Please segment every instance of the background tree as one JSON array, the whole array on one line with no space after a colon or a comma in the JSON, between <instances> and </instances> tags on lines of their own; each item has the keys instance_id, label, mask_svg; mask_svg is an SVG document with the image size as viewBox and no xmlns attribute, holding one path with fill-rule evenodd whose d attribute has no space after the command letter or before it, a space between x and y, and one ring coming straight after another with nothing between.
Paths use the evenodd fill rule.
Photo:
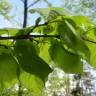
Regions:
<instances>
[{"instance_id":1,"label":"background tree","mask_svg":"<svg viewBox=\"0 0 96 96\"><path fill-rule=\"evenodd\" d=\"M9 13L12 7L11 6L8 2L7 0L0 0L0 14L6 17L7 17L7 16Z\"/></svg>"},{"instance_id":2,"label":"background tree","mask_svg":"<svg viewBox=\"0 0 96 96\"><path fill-rule=\"evenodd\" d=\"M96 15L96 0L90 0L92 1L88 0L87 1L83 0L61 0L62 2L62 7L72 15L81 15L90 17L90 19L94 22L92 23L96 23L96 18L95 20L96 16L95 13Z\"/></svg>"}]
</instances>

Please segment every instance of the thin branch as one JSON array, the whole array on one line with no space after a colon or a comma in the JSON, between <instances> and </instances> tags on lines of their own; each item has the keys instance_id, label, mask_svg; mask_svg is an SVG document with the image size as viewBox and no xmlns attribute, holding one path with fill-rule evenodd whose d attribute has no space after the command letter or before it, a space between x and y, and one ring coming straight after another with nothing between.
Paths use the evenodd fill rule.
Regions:
<instances>
[{"instance_id":1,"label":"thin branch","mask_svg":"<svg viewBox=\"0 0 96 96\"><path fill-rule=\"evenodd\" d=\"M83 37L82 39L91 43L92 43L96 44L96 41L90 40L86 38Z\"/></svg>"},{"instance_id":2,"label":"thin branch","mask_svg":"<svg viewBox=\"0 0 96 96\"><path fill-rule=\"evenodd\" d=\"M29 8L33 6L38 2L41 0L37 0L35 1L31 4L27 7Z\"/></svg>"},{"instance_id":3,"label":"thin branch","mask_svg":"<svg viewBox=\"0 0 96 96\"><path fill-rule=\"evenodd\" d=\"M29 39L34 38L47 37L51 37L60 38L60 35L18 35L20 36L16 36L4 37L0 37L0 40L9 40L7 39L12 40L16 40Z\"/></svg>"},{"instance_id":4,"label":"thin branch","mask_svg":"<svg viewBox=\"0 0 96 96\"><path fill-rule=\"evenodd\" d=\"M26 34L28 35L32 32L33 32L34 29L41 26L45 26L48 25L48 22L43 23L45 24L41 24L33 26L33 28Z\"/></svg>"}]
</instances>

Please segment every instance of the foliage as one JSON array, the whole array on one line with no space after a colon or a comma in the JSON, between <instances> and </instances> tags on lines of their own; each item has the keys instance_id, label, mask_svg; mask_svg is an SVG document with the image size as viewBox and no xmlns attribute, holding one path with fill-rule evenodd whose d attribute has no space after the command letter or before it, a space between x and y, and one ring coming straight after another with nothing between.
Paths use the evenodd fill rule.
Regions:
<instances>
[{"instance_id":1,"label":"foliage","mask_svg":"<svg viewBox=\"0 0 96 96\"><path fill-rule=\"evenodd\" d=\"M96 92L95 85L96 87L95 81L96 83L96 75L94 74L96 71L95 69L94 71L94 68L89 65L86 61L83 61L84 66L83 70L84 74L83 75L77 74L67 74L65 73L61 70L57 68L55 68L55 70L51 73L47 82L46 81L46 86L44 91L43 94L47 94L43 96L67 96L65 95L72 96L95 96Z\"/></svg>"},{"instance_id":2,"label":"foliage","mask_svg":"<svg viewBox=\"0 0 96 96\"><path fill-rule=\"evenodd\" d=\"M96 15L96 0L86 0L88 1L82 0L61 0L62 2L62 7L66 9L65 10L71 14L72 15L81 15L90 17L90 18L92 21L93 22L96 24L96 18L95 20L96 16L95 13Z\"/></svg>"},{"instance_id":3,"label":"foliage","mask_svg":"<svg viewBox=\"0 0 96 96\"><path fill-rule=\"evenodd\" d=\"M82 59L84 59L94 66L95 68L96 66L96 60L94 59L96 55L95 45L96 43L95 38L96 40L95 28L94 26L88 18L83 16L69 16L68 14L64 13L64 9L53 8L49 8L51 9L43 9L39 11L38 9L29 9L30 13L32 13L38 10L40 14L44 17L45 21L45 23L43 24L39 24L38 18L36 21L38 21L34 26L26 27L28 28L18 29L0 29L0 78L0 93L3 93L5 89L14 86L14 84L16 84L22 88L20 90L17 88L22 94L24 93L24 89L29 89L27 90L31 91L34 96L40 96L44 87L45 81L47 80L48 74L52 72L53 69L57 67L61 69L67 73L70 73L83 74L83 68ZM48 10L48 15L44 14L45 10ZM4 33L8 35L8 37L4 37ZM59 13L58 9L59 10L64 14ZM46 50L43 49L46 48ZM1 74L4 73L4 75ZM91 28L90 30L88 29ZM34 37L36 36L37 38ZM10 40L5 40L8 39ZM22 40L25 39L27 40Z\"/></svg>"},{"instance_id":4,"label":"foliage","mask_svg":"<svg viewBox=\"0 0 96 96\"><path fill-rule=\"evenodd\" d=\"M4 15L3 16L8 19L9 18L8 15L12 7L7 0L1 0L0 3L0 15Z\"/></svg>"}]
</instances>

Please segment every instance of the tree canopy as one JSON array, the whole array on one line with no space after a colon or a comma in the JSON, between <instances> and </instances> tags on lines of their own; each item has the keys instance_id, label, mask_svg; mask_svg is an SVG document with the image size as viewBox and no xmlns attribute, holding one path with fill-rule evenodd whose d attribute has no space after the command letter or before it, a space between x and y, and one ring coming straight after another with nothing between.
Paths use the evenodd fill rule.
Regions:
<instances>
[{"instance_id":1,"label":"tree canopy","mask_svg":"<svg viewBox=\"0 0 96 96\"><path fill-rule=\"evenodd\" d=\"M48 78L48 74L50 74L54 69L55 68L59 68L63 70L63 71L67 73L78 74L83 74L83 65L82 60L85 60L95 68L96 68L96 28L94 23L86 16L76 16L71 15L68 13L62 8L55 7L43 8L31 8L28 10L27 0L25 0L24 3L24 23L23 28L6 28L0 29L0 93L3 93L7 89L14 86L16 83L19 87L17 88L18 92L18 96L22 96L24 89L31 91L33 96L40 96L41 93L44 87L45 83ZM28 17L27 19L28 11L31 15L32 14L36 12L41 16L37 18L35 22L35 25L31 26L26 26ZM6 9L5 6L1 8L5 8L4 10ZM47 1L48 0L44 0L49 4L50 5ZM44 23L41 22L43 19ZM5 12L9 12L9 8L8 11Z\"/></svg>"}]
</instances>

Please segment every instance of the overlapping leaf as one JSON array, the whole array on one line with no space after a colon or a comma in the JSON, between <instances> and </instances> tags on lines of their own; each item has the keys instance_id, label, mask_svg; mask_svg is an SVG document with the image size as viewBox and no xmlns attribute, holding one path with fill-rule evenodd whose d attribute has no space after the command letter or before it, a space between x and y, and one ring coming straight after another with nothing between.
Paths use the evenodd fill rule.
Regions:
<instances>
[{"instance_id":1,"label":"overlapping leaf","mask_svg":"<svg viewBox=\"0 0 96 96\"><path fill-rule=\"evenodd\" d=\"M42 16L47 20L51 20L56 18L58 16L67 15L68 14L63 8L53 7L51 8L40 8L30 9L29 12L31 13L35 13L36 12L40 14Z\"/></svg>"},{"instance_id":2,"label":"overlapping leaf","mask_svg":"<svg viewBox=\"0 0 96 96\"><path fill-rule=\"evenodd\" d=\"M20 31L20 29L12 28L7 28L3 29L0 29L0 34L2 37L2 34L13 35L14 35Z\"/></svg>"},{"instance_id":3,"label":"overlapping leaf","mask_svg":"<svg viewBox=\"0 0 96 96\"><path fill-rule=\"evenodd\" d=\"M25 41L17 41L15 45L16 46L14 50L16 54L16 56L21 67L21 68L27 72L29 72L31 74L35 75L40 78L40 79L45 80L45 79L52 70L46 62L44 61L37 55L36 48L34 48L34 43L29 42L31 41L27 41L23 40Z\"/></svg>"},{"instance_id":4,"label":"overlapping leaf","mask_svg":"<svg viewBox=\"0 0 96 96\"><path fill-rule=\"evenodd\" d=\"M88 28L92 28L93 26L88 18L83 16L63 16L67 14L62 8L38 8L29 10L31 14L32 13L37 12L44 17L46 21L49 21L47 25L45 26L40 26L36 28L35 28L34 32L37 32L41 34L60 35L60 38L56 39L57 38L53 39L55 40L47 38L47 40L44 39L46 38L39 39L37 38L33 40L38 40L39 42L43 42L46 44L40 44L40 50L38 46L38 45L34 43L27 40L16 41L14 52L19 64L20 64L20 71L18 79L19 78L22 85L21 87L23 86L28 89L32 91L34 96L37 94L35 93L40 94L43 87L44 87L44 83L43 82L48 75L52 70L47 63L54 62L53 66L58 67L64 70L65 72L70 73L82 73L83 71L83 66L81 60L81 58L88 59L90 59L90 64L92 64L96 69L96 59L95 61L96 55L96 46L94 42L96 42L96 37L95 35L96 33L94 29L92 31L88 31L88 33L87 32ZM17 75L17 70L18 64L10 53L10 51L7 46L7 42L3 41L1 41L0 48L0 91L10 86L16 82ZM14 29L16 28L8 29L0 29L0 36L6 34L10 36L15 36L27 34L32 28L33 26L28 28L22 29ZM79 36L83 34L84 33L83 39ZM78 34L77 30L78 31L82 31L81 34ZM37 19L37 20L39 24L40 19ZM83 32L85 32L88 34L86 34ZM47 43L51 42L50 43L50 44ZM39 96L41 95L36 95Z\"/></svg>"},{"instance_id":5,"label":"overlapping leaf","mask_svg":"<svg viewBox=\"0 0 96 96\"><path fill-rule=\"evenodd\" d=\"M21 70L21 73L19 78L22 86L24 86L22 87L28 90L26 91L28 91L33 94L30 95L36 96L40 96L41 93L43 88L44 88L44 84L40 78L36 77L36 76L26 72L23 70Z\"/></svg>"},{"instance_id":6,"label":"overlapping leaf","mask_svg":"<svg viewBox=\"0 0 96 96\"><path fill-rule=\"evenodd\" d=\"M75 50L73 51L80 55L87 57L88 60L90 53L88 48L84 42L83 41L78 34L77 35L75 28L71 25L75 25L75 24L72 20L68 19L67 20L65 19L66 20L63 19L62 21L58 22L58 26L57 30L60 35L61 39L62 42L66 45L73 50Z\"/></svg>"},{"instance_id":7,"label":"overlapping leaf","mask_svg":"<svg viewBox=\"0 0 96 96\"><path fill-rule=\"evenodd\" d=\"M87 46L88 45L90 52L90 62L89 62L95 69L96 67L96 44L95 44L91 42L86 42Z\"/></svg>"},{"instance_id":8,"label":"overlapping leaf","mask_svg":"<svg viewBox=\"0 0 96 96\"><path fill-rule=\"evenodd\" d=\"M3 91L4 89L12 87L17 81L17 71L18 65L16 61L11 54L8 53L3 50L3 47L2 50L0 53L0 91Z\"/></svg>"},{"instance_id":9,"label":"overlapping leaf","mask_svg":"<svg viewBox=\"0 0 96 96\"><path fill-rule=\"evenodd\" d=\"M50 55L55 64L54 63L55 67L58 67L64 70L65 72L70 73L82 73L83 71L83 67L81 61L81 57L78 55L71 53L64 49L64 48L61 44L60 42L56 41L55 43L54 41L54 45L53 43L49 50Z\"/></svg>"},{"instance_id":10,"label":"overlapping leaf","mask_svg":"<svg viewBox=\"0 0 96 96\"><path fill-rule=\"evenodd\" d=\"M50 47L50 44L46 43L47 44L42 44L40 48L40 56L45 62L50 63L51 61L50 54L49 56L49 51L48 51Z\"/></svg>"},{"instance_id":11,"label":"overlapping leaf","mask_svg":"<svg viewBox=\"0 0 96 96\"><path fill-rule=\"evenodd\" d=\"M75 25L80 27L81 25L82 29L84 26L87 30L87 27L92 26L92 22L91 21L88 17L82 16L70 16L69 18L73 20L73 21L77 24Z\"/></svg>"},{"instance_id":12,"label":"overlapping leaf","mask_svg":"<svg viewBox=\"0 0 96 96\"><path fill-rule=\"evenodd\" d=\"M9 36L22 35L27 34L27 32L32 28L29 27L27 28L20 29L16 28L8 28L0 29L0 36L4 35L2 36L6 35L5 36L7 35Z\"/></svg>"},{"instance_id":13,"label":"overlapping leaf","mask_svg":"<svg viewBox=\"0 0 96 96\"><path fill-rule=\"evenodd\" d=\"M87 45L90 51L90 62L89 62L95 69L96 67L96 58L95 60L96 56L96 38L95 31L96 33L95 28L92 28L92 29L87 32L87 33L82 36L82 37L84 41Z\"/></svg>"}]
</instances>

